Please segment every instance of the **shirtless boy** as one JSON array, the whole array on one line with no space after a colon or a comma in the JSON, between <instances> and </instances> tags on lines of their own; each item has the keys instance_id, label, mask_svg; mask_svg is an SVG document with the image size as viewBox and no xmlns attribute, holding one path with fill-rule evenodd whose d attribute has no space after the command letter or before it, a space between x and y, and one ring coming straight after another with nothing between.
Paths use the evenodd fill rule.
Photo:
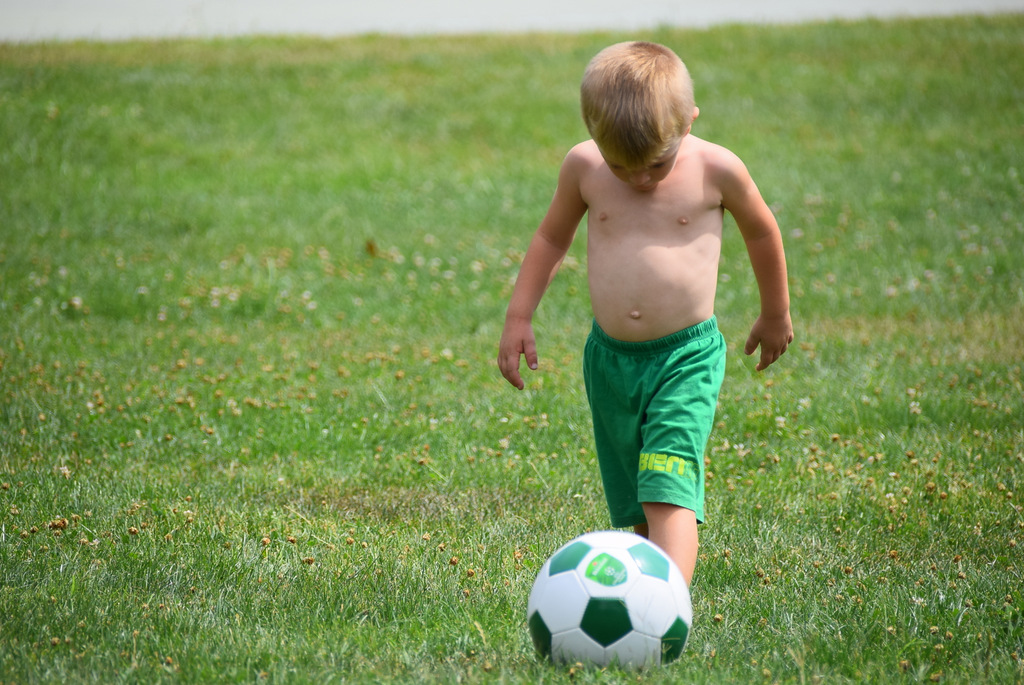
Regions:
<instances>
[{"instance_id":1,"label":"shirtless boy","mask_svg":"<svg viewBox=\"0 0 1024 685\"><path fill-rule=\"evenodd\" d=\"M743 350L748 356L760 348L759 372L779 359L793 339L784 251L778 225L743 163L730 151L689 134L698 113L689 74L676 54L664 46L643 42L615 44L599 53L587 66L581 89L582 115L592 139L574 146L563 161L552 202L529 245L508 307L497 358L502 375L521 390L520 357L535 371L539 365L531 318L573 241L581 219L586 213L588 277L594 321L584 352L584 375L593 418L598 460L613 527L631 527L664 548L690 584L698 552L698 523L704 519L704 452L711 430L725 365L725 344L713 316L725 209L731 213L742 235L758 285L761 306Z\"/></svg>"}]
</instances>

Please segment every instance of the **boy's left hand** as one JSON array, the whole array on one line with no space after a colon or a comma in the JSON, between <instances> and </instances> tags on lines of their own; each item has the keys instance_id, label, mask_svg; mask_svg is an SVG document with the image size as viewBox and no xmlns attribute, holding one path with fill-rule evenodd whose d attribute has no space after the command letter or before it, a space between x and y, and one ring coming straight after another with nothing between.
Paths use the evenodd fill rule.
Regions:
<instances>
[{"instance_id":1,"label":"boy's left hand","mask_svg":"<svg viewBox=\"0 0 1024 685\"><path fill-rule=\"evenodd\" d=\"M755 367L757 371L762 371L780 358L786 351L789 345L793 340L793 330L790 316L788 312L781 316L769 318L762 315L755 321L745 345L744 352L748 356L753 354L757 348L761 348L760 360Z\"/></svg>"}]
</instances>

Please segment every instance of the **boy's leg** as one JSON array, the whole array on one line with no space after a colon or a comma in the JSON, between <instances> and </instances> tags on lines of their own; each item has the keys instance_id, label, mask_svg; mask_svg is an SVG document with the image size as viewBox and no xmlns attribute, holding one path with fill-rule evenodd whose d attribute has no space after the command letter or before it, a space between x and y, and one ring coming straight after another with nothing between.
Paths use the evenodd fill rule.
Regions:
<instances>
[{"instance_id":1,"label":"boy's leg","mask_svg":"<svg viewBox=\"0 0 1024 685\"><path fill-rule=\"evenodd\" d=\"M676 564L689 587L694 573L698 550L698 527L695 512L689 509L671 504L655 502L643 502L642 504L648 523L634 526L634 531L661 547Z\"/></svg>"}]
</instances>

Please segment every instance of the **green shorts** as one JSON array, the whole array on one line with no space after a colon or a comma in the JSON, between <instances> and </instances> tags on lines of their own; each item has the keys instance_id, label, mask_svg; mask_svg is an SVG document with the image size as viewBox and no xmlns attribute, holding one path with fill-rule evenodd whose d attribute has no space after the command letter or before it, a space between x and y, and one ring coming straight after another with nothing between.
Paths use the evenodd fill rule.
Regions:
<instances>
[{"instance_id":1,"label":"green shorts","mask_svg":"<svg viewBox=\"0 0 1024 685\"><path fill-rule=\"evenodd\" d=\"M664 338L641 342L626 342L609 337L595 322L584 350L584 377L593 419L596 449L612 526L627 527L647 522L641 502L669 503L695 511L698 523L704 520L704 452L713 425L718 396L724 375L726 347L715 317Z\"/></svg>"}]
</instances>

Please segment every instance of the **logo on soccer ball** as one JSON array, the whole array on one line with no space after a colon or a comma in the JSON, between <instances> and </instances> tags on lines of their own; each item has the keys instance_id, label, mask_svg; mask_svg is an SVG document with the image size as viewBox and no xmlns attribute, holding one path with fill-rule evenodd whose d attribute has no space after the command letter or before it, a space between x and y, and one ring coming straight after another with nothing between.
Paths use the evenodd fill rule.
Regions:
<instances>
[{"instance_id":1,"label":"logo on soccer ball","mask_svg":"<svg viewBox=\"0 0 1024 685\"><path fill-rule=\"evenodd\" d=\"M588 565L584 574L586 578L607 587L613 587L625 583L628 577L628 572L624 564L610 554L602 553L595 557Z\"/></svg>"}]
</instances>

